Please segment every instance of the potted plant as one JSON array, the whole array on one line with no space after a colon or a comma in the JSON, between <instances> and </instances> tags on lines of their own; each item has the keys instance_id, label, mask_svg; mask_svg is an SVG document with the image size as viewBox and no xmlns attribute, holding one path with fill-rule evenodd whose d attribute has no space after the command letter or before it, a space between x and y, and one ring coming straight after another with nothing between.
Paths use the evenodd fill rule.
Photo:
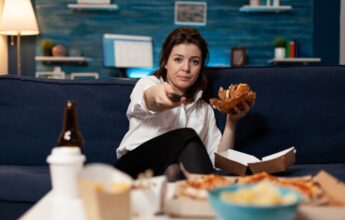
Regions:
<instances>
[{"instance_id":1,"label":"potted plant","mask_svg":"<svg viewBox=\"0 0 345 220\"><path fill-rule=\"evenodd\" d=\"M280 37L277 37L274 42L275 52L275 58L278 59L283 59L285 58L286 46L287 42L284 38Z\"/></svg>"},{"instance_id":2,"label":"potted plant","mask_svg":"<svg viewBox=\"0 0 345 220\"><path fill-rule=\"evenodd\" d=\"M53 41L48 39L44 39L46 40L42 40L40 43L41 48L44 56L51 56L52 54L52 49L55 45Z\"/></svg>"}]
</instances>

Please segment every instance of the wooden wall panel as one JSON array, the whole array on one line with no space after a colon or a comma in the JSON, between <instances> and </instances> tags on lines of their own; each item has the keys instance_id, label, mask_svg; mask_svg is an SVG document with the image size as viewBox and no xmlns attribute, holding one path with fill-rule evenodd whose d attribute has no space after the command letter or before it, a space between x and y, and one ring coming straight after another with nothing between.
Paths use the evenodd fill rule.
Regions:
<instances>
[{"instance_id":1,"label":"wooden wall panel","mask_svg":"<svg viewBox=\"0 0 345 220\"><path fill-rule=\"evenodd\" d=\"M119 6L120 10L110 12L94 11L90 12L86 11L78 12L67 9L67 3L76 3L72 0L36 0L37 15L41 33L37 39L36 54L40 56L39 40L48 38L65 45L69 48L79 48L85 56L93 59L87 66L65 65L61 66L65 72L99 72L102 78L117 76L118 74L115 69L103 67L102 48L102 33L145 35L152 36L154 48L154 63L157 65L161 45L166 35L172 30L178 26L174 24L174 7L175 1L169 0L152 0L148 1L132 0L112 0ZM248 4L248 0L207 0L207 26L195 26L203 35L209 43L210 55L209 66L230 66L230 48L235 47L246 47L248 54L248 66L260 66L269 65L267 61L273 57L273 41L278 36L283 36L289 39L297 39L299 43L301 56L313 57L313 0L281 0L281 5L292 5L292 12L260 14L251 14L238 12L241 6ZM51 70L53 66L36 62L36 71Z\"/></svg>"}]
</instances>

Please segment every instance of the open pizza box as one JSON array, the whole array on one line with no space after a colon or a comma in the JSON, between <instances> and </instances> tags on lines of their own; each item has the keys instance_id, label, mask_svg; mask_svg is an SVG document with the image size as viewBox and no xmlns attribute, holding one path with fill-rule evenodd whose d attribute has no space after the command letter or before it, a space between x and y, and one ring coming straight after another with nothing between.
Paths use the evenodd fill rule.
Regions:
<instances>
[{"instance_id":1,"label":"open pizza box","mask_svg":"<svg viewBox=\"0 0 345 220\"><path fill-rule=\"evenodd\" d=\"M81 197L86 214L87 219L98 220L104 220L119 219L130 220L130 189L133 179L126 174L114 169L115 168L102 164L91 164L84 167L80 174L78 183Z\"/></svg>"},{"instance_id":2,"label":"open pizza box","mask_svg":"<svg viewBox=\"0 0 345 220\"><path fill-rule=\"evenodd\" d=\"M345 183L340 181L333 176L328 173L324 171L321 171L312 178L320 185L324 192L331 201L329 205L323 206L314 206L302 205L299 209L295 220L322 220L326 219L333 220L345 220Z\"/></svg>"},{"instance_id":3,"label":"open pizza box","mask_svg":"<svg viewBox=\"0 0 345 220\"><path fill-rule=\"evenodd\" d=\"M251 173L255 174L260 172L275 173L286 171L289 166L295 163L295 155L296 151L294 146L284 150L264 157L260 160L254 156L231 149L221 152L215 154L215 166L229 173L235 174L241 176Z\"/></svg>"},{"instance_id":4,"label":"open pizza box","mask_svg":"<svg viewBox=\"0 0 345 220\"><path fill-rule=\"evenodd\" d=\"M308 205L301 205L294 220L323 220L327 219L334 220L345 220L345 184L341 182L325 171L321 171L312 178L320 185L324 192L332 201L327 205L320 206ZM178 183L168 185L168 194L166 195L166 199L164 203L164 212L171 216L183 218L206 219L216 219L215 214L208 200L206 199L200 200L187 197L174 195ZM303 178L311 178L309 177L300 177Z\"/></svg>"}]
</instances>

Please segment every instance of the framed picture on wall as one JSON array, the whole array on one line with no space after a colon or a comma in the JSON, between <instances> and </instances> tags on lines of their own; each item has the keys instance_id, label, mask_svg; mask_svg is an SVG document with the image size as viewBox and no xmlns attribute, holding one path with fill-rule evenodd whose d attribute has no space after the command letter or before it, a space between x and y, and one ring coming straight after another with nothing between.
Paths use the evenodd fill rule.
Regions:
<instances>
[{"instance_id":1,"label":"framed picture on wall","mask_svg":"<svg viewBox=\"0 0 345 220\"><path fill-rule=\"evenodd\" d=\"M231 66L234 67L241 67L246 65L246 48L232 48L231 51Z\"/></svg>"},{"instance_id":2,"label":"framed picture on wall","mask_svg":"<svg viewBox=\"0 0 345 220\"><path fill-rule=\"evenodd\" d=\"M207 15L207 3L205 2L200 2L180 1L176 1L175 4L175 24L188 25L201 25L205 26L206 25Z\"/></svg>"}]
</instances>

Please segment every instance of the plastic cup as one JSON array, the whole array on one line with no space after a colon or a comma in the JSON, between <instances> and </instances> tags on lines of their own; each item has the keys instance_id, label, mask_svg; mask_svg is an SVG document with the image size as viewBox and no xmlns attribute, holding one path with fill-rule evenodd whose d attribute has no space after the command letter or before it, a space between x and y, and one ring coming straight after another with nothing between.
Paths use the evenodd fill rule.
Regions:
<instances>
[{"instance_id":1,"label":"plastic cup","mask_svg":"<svg viewBox=\"0 0 345 220\"><path fill-rule=\"evenodd\" d=\"M52 191L55 198L66 199L74 199L80 197L77 183L77 179L80 172L82 170L83 164L85 160L85 156L81 154L80 148L76 147L64 147L59 146L54 148L49 156L48 155L47 161L50 166L50 171L52 186Z\"/></svg>"}]
</instances>

